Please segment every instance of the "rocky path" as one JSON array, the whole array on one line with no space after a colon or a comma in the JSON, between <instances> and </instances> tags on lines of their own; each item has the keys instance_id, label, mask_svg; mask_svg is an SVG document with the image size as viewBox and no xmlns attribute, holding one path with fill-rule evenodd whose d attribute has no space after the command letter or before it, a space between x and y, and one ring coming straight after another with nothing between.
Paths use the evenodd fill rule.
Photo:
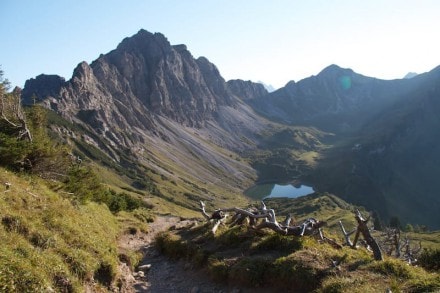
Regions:
<instances>
[{"instance_id":1,"label":"rocky path","mask_svg":"<svg viewBox=\"0 0 440 293\"><path fill-rule=\"evenodd\" d=\"M155 221L149 225L150 229L149 234L139 235L125 235L120 241L120 245L126 248L135 249L142 249L144 253L144 259L140 262L139 267L149 267L134 273L131 283L132 285L132 290L126 290L126 292L151 292L155 293L168 292L196 293L245 292L237 288L231 288L223 284L218 284L211 281L203 271L193 268L191 264L183 261L173 261L162 255L157 252L153 244L154 238L159 232L164 231L173 226L177 228L190 224L188 221L181 221L179 217L165 216L158 216Z\"/></svg>"}]
</instances>

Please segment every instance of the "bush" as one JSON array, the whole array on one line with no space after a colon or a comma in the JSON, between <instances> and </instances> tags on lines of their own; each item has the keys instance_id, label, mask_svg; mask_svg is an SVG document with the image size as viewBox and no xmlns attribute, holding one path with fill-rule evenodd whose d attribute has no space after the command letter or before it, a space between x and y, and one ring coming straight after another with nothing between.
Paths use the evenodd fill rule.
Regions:
<instances>
[{"instance_id":1,"label":"bush","mask_svg":"<svg viewBox=\"0 0 440 293\"><path fill-rule=\"evenodd\" d=\"M428 270L440 272L440 249L424 249L420 256L418 260L419 265Z\"/></svg>"},{"instance_id":2,"label":"bush","mask_svg":"<svg viewBox=\"0 0 440 293\"><path fill-rule=\"evenodd\" d=\"M224 282L228 280L229 270L229 266L222 260L212 257L208 259L208 269L211 276L215 281L220 282Z\"/></svg>"},{"instance_id":3,"label":"bush","mask_svg":"<svg viewBox=\"0 0 440 293\"><path fill-rule=\"evenodd\" d=\"M302 238L298 237L284 236L277 233L273 233L264 237L262 241L258 243L254 249L257 251L261 251L274 250L289 253L302 249L303 245Z\"/></svg>"},{"instance_id":4,"label":"bush","mask_svg":"<svg viewBox=\"0 0 440 293\"><path fill-rule=\"evenodd\" d=\"M266 272L270 269L271 265L271 261L269 259L258 257L254 258L244 258L231 267L229 277L233 282L244 286L253 287L258 287L263 285L266 281Z\"/></svg>"},{"instance_id":5,"label":"bush","mask_svg":"<svg viewBox=\"0 0 440 293\"><path fill-rule=\"evenodd\" d=\"M156 241L156 246L159 251L164 254L171 258L176 259L185 258L191 255L191 251L190 247L186 242L181 240L178 236L165 232L158 234L155 239Z\"/></svg>"},{"instance_id":6,"label":"bush","mask_svg":"<svg viewBox=\"0 0 440 293\"><path fill-rule=\"evenodd\" d=\"M405 279L409 279L413 276L412 275L411 271L407 263L398 259L394 259L390 258L383 261L376 261L370 264L369 268L378 273L388 276Z\"/></svg>"}]
</instances>

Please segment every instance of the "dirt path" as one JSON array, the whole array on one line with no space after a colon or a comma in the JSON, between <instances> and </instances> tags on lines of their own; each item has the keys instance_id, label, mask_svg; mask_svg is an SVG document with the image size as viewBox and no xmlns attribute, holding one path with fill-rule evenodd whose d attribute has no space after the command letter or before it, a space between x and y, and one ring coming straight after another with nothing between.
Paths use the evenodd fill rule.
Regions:
<instances>
[{"instance_id":1,"label":"dirt path","mask_svg":"<svg viewBox=\"0 0 440 293\"><path fill-rule=\"evenodd\" d=\"M191 222L187 221L181 221L179 217L165 216L158 216L154 222L149 225L150 229L148 234L140 235L126 235L120 239L120 246L126 249L142 249L144 253L144 257L138 266L141 267L147 265L152 267L143 270L146 272L134 272L131 279L132 290L126 290L126 292L148 292L159 293L163 292L196 293L214 293L245 292L237 288L231 288L223 284L218 284L211 281L203 271L194 269L190 263L179 261L173 261L162 255L157 252L153 244L154 238L159 232L164 231L173 226L177 228L186 226Z\"/></svg>"}]
</instances>

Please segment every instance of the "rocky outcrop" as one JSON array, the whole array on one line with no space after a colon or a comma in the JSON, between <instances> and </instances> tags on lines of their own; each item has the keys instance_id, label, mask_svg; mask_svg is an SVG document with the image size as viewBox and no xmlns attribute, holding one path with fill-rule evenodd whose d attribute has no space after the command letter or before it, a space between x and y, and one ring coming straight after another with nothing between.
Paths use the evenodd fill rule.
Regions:
<instances>
[{"instance_id":1,"label":"rocky outcrop","mask_svg":"<svg viewBox=\"0 0 440 293\"><path fill-rule=\"evenodd\" d=\"M171 119L185 126L200 128L217 117L220 107L235 107L241 101L228 91L228 87L217 68L203 56L195 60L184 44L172 46L162 34L157 33L153 34L141 29L137 34L122 41L115 50L101 56L89 65L85 62L80 63L74 71L72 78L66 82L59 77L42 75L34 79L27 81L23 93L23 102L30 104L32 95L48 107L71 119L88 124L99 134L105 136L114 143L126 146L135 134L132 129L151 130L155 128L155 115ZM117 133L116 128L125 130Z\"/></svg>"},{"instance_id":2,"label":"rocky outcrop","mask_svg":"<svg viewBox=\"0 0 440 293\"><path fill-rule=\"evenodd\" d=\"M115 50L102 55L90 64L83 62L76 67L70 80L66 81L40 76L27 82L22 97L24 102L28 104L34 103L32 97L36 95L38 101L61 115L68 120L78 124L89 132L81 140L102 150L115 161L129 165L144 164L171 177L177 177L174 173L167 172L162 164L164 160L184 172L184 176L205 183L221 180L227 189L243 187L243 182L254 176L255 172L247 163L239 162L231 156L226 156L224 149L239 151L255 147L255 137L265 126L261 118L240 98L230 92L225 81L214 64L204 57L195 59L184 45L171 45L163 35L140 30L137 34L122 41ZM69 132L57 129L57 133Z\"/></svg>"},{"instance_id":3,"label":"rocky outcrop","mask_svg":"<svg viewBox=\"0 0 440 293\"><path fill-rule=\"evenodd\" d=\"M251 81L246 81L240 80L236 79L238 80L229 80L227 83L228 88L232 94L236 95L237 96L246 101L247 100L251 100L253 99L262 97L268 94L268 92L264 86L264 85L259 83L255 83Z\"/></svg>"},{"instance_id":4,"label":"rocky outcrop","mask_svg":"<svg viewBox=\"0 0 440 293\"><path fill-rule=\"evenodd\" d=\"M42 74L34 78L30 79L26 81L25 86L22 92L22 96L25 104L32 104L39 101L35 100L34 102L34 98L39 98L40 100L45 97L50 96L56 96L59 92L62 86L66 83L64 78L57 75L50 75Z\"/></svg>"}]
</instances>

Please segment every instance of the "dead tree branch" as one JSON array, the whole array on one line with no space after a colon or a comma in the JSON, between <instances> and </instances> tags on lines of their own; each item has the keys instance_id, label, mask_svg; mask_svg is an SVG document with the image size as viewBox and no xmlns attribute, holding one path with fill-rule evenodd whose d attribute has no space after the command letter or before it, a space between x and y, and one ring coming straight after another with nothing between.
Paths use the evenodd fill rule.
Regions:
<instances>
[{"instance_id":1,"label":"dead tree branch","mask_svg":"<svg viewBox=\"0 0 440 293\"><path fill-rule=\"evenodd\" d=\"M291 215L287 215L284 221L280 223L277 221L275 211L267 208L264 202L262 202L262 208L258 210L257 208L243 209L235 207L216 210L214 212L211 216L205 211L205 205L201 200L200 204L203 217L208 221L215 220L214 228L211 230L215 233L219 224L225 220L227 211L235 213L232 218L232 225L242 224L247 218L247 221L253 229L258 230L266 228L270 229L282 235L303 236L307 235L310 236L319 235L321 240L328 243L337 248L342 248L337 242L324 236L321 229L326 223L313 218L306 219L302 224L291 226L292 219ZM257 222L263 220L259 223Z\"/></svg>"},{"instance_id":2,"label":"dead tree branch","mask_svg":"<svg viewBox=\"0 0 440 293\"><path fill-rule=\"evenodd\" d=\"M411 240L406 235L404 239L401 236L401 230L394 228L387 228L381 235L379 239L380 243L387 255L396 257L404 260L410 264L415 264L416 262L422 247L420 241L417 246L413 246Z\"/></svg>"},{"instance_id":3,"label":"dead tree branch","mask_svg":"<svg viewBox=\"0 0 440 293\"><path fill-rule=\"evenodd\" d=\"M24 112L21 103L20 95L15 92L12 93L2 94L0 97L0 117L2 121L6 124L5 126L9 128L14 132L18 139L27 138L32 143L32 136L27 124Z\"/></svg>"},{"instance_id":4,"label":"dead tree branch","mask_svg":"<svg viewBox=\"0 0 440 293\"><path fill-rule=\"evenodd\" d=\"M370 218L364 219L361 214L359 210L356 210L355 214L355 218L358 224L356 231L355 237L351 247L355 249L356 247L357 242L360 235L361 234L369 247L372 249L374 258L376 260L383 260L382 252L380 247L377 242L372 236L368 227L367 224ZM346 242L350 242L348 237L348 241L346 238ZM343 235L347 234L349 233L346 233Z\"/></svg>"},{"instance_id":5,"label":"dead tree branch","mask_svg":"<svg viewBox=\"0 0 440 293\"><path fill-rule=\"evenodd\" d=\"M356 229L352 230L351 232L347 233L344 226L343 227L342 221L339 221L339 225L344 236L345 241L345 245L346 245L352 248L353 244L350 239L350 235L352 235L355 231L356 233Z\"/></svg>"}]
</instances>

